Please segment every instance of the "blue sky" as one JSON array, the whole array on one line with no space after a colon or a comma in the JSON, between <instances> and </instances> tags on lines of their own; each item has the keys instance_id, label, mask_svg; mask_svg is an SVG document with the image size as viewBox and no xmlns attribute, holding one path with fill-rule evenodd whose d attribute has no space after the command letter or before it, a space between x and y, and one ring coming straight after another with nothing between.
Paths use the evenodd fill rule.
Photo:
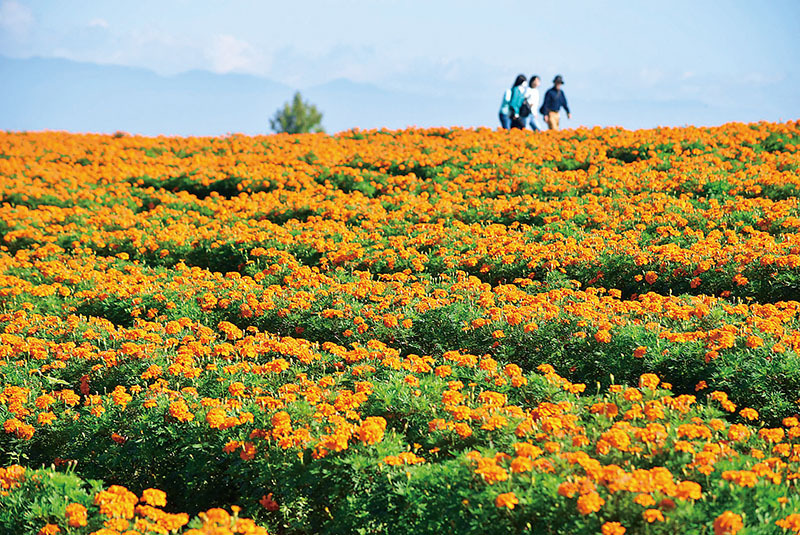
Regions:
<instances>
[{"instance_id":1,"label":"blue sky","mask_svg":"<svg viewBox=\"0 0 800 535\"><path fill-rule=\"evenodd\" d=\"M486 109L483 115L465 111L461 122L457 111L451 124L494 124L501 94L517 73L539 73L547 85L556 73L562 74L575 119L567 126L623 124L637 113L645 118L634 126L666 124L674 110L697 109L695 122L687 111L679 121L718 124L729 121L784 120L800 118L800 1L693 1L649 2L586 0L472 2L468 1L306 0L302 2L223 0L94 1L0 0L0 55L13 58L54 57L94 63L142 67L166 76L197 69L221 73L245 73L264 77L301 90L341 78L429 98L457 96Z\"/></svg>"}]
</instances>

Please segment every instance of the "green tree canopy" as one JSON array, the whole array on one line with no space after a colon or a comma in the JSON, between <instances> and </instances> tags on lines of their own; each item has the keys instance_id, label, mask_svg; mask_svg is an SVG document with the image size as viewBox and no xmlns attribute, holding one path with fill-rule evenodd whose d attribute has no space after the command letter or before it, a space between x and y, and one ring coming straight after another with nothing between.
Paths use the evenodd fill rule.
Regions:
<instances>
[{"instance_id":1,"label":"green tree canopy","mask_svg":"<svg viewBox=\"0 0 800 535\"><path fill-rule=\"evenodd\" d=\"M288 133L293 134L297 133L320 132L324 131L321 125L322 118L322 114L313 104L303 101L299 91L294 94L292 101L284 104L283 107L277 110L273 118L270 119L270 125L273 131L277 133Z\"/></svg>"}]
</instances>

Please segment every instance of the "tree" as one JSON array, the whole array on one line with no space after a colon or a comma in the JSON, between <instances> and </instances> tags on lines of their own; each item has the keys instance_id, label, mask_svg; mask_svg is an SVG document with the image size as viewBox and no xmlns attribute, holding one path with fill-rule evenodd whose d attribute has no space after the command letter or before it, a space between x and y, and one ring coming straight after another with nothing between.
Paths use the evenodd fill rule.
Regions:
<instances>
[{"instance_id":1,"label":"tree","mask_svg":"<svg viewBox=\"0 0 800 535\"><path fill-rule=\"evenodd\" d=\"M285 103L282 108L278 109L273 118L270 119L270 127L277 133L288 133L293 134L297 133L320 132L324 131L321 125L322 117L322 113L312 104L303 101L300 92L296 92L291 102Z\"/></svg>"}]
</instances>

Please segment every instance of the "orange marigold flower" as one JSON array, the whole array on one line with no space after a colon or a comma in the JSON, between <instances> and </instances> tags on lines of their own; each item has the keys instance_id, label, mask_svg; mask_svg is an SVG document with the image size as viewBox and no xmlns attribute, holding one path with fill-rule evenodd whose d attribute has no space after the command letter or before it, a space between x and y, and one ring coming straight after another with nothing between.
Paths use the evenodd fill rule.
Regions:
<instances>
[{"instance_id":1,"label":"orange marigold flower","mask_svg":"<svg viewBox=\"0 0 800 535\"><path fill-rule=\"evenodd\" d=\"M498 495L495 501L495 505L499 508L503 507L507 507L509 509L514 509L515 505L519 503L518 499L513 492L509 492Z\"/></svg>"},{"instance_id":2,"label":"orange marigold flower","mask_svg":"<svg viewBox=\"0 0 800 535\"><path fill-rule=\"evenodd\" d=\"M782 425L786 427L791 427L800 426L800 419L799 421L797 417L787 417L782 420Z\"/></svg>"},{"instance_id":3,"label":"orange marigold flower","mask_svg":"<svg viewBox=\"0 0 800 535\"><path fill-rule=\"evenodd\" d=\"M790 515L783 519L776 521L775 524L780 527L790 531L800 532L800 514L796 513Z\"/></svg>"},{"instance_id":4,"label":"orange marigold flower","mask_svg":"<svg viewBox=\"0 0 800 535\"><path fill-rule=\"evenodd\" d=\"M784 439L785 435L785 431L781 428L761 428L758 433L759 437L763 439L772 443L776 443L780 442Z\"/></svg>"},{"instance_id":5,"label":"orange marigold flower","mask_svg":"<svg viewBox=\"0 0 800 535\"><path fill-rule=\"evenodd\" d=\"M271 511L276 511L280 508L278 504L273 498L273 492L263 496L259 501L259 502L266 510Z\"/></svg>"},{"instance_id":6,"label":"orange marigold flower","mask_svg":"<svg viewBox=\"0 0 800 535\"><path fill-rule=\"evenodd\" d=\"M58 525L48 523L40 529L37 533L37 535L55 535L61 532L61 531Z\"/></svg>"},{"instance_id":7,"label":"orange marigold flower","mask_svg":"<svg viewBox=\"0 0 800 535\"><path fill-rule=\"evenodd\" d=\"M602 535L624 535L626 532L626 528L622 526L619 522L605 522L601 528Z\"/></svg>"},{"instance_id":8,"label":"orange marigold flower","mask_svg":"<svg viewBox=\"0 0 800 535\"><path fill-rule=\"evenodd\" d=\"M244 395L246 389L245 385L241 382L232 382L228 387L228 391L230 395L236 397L240 397Z\"/></svg>"},{"instance_id":9,"label":"orange marigold flower","mask_svg":"<svg viewBox=\"0 0 800 535\"><path fill-rule=\"evenodd\" d=\"M512 462L510 466L512 473L521 473L529 471L533 469L533 461L529 457L521 456L517 456Z\"/></svg>"},{"instance_id":10,"label":"orange marigold flower","mask_svg":"<svg viewBox=\"0 0 800 535\"><path fill-rule=\"evenodd\" d=\"M223 509L219 508L212 508L205 512L200 514L199 516L208 522L217 524L221 526L229 526L231 517L229 513Z\"/></svg>"},{"instance_id":11,"label":"orange marigold flower","mask_svg":"<svg viewBox=\"0 0 800 535\"><path fill-rule=\"evenodd\" d=\"M758 336L752 335L750 336L749 336L746 343L747 347L751 348L755 348L763 346L764 342L762 338Z\"/></svg>"},{"instance_id":12,"label":"orange marigold flower","mask_svg":"<svg viewBox=\"0 0 800 535\"><path fill-rule=\"evenodd\" d=\"M758 412L754 409L750 408L745 408L740 410L739 414L744 418L750 420L757 420L759 416Z\"/></svg>"},{"instance_id":13,"label":"orange marigold flower","mask_svg":"<svg viewBox=\"0 0 800 535\"><path fill-rule=\"evenodd\" d=\"M467 424L463 422L459 422L454 425L454 429L457 434L462 438L467 438L473 434L471 427Z\"/></svg>"},{"instance_id":14,"label":"orange marigold flower","mask_svg":"<svg viewBox=\"0 0 800 535\"><path fill-rule=\"evenodd\" d=\"M743 521L741 516L731 511L726 511L718 516L713 523L714 535L734 535L744 527Z\"/></svg>"},{"instance_id":15,"label":"orange marigold flower","mask_svg":"<svg viewBox=\"0 0 800 535\"><path fill-rule=\"evenodd\" d=\"M610 343L612 336L608 330L602 329L596 332L594 336L595 340L601 343Z\"/></svg>"},{"instance_id":16,"label":"orange marigold flower","mask_svg":"<svg viewBox=\"0 0 800 535\"><path fill-rule=\"evenodd\" d=\"M166 493L160 490L152 488L148 488L143 491L140 500L142 502L155 507L162 507L166 506L167 502L166 497Z\"/></svg>"},{"instance_id":17,"label":"orange marigold flower","mask_svg":"<svg viewBox=\"0 0 800 535\"><path fill-rule=\"evenodd\" d=\"M732 470L730 471L725 471L721 474L723 479L737 484L741 487L746 487L753 488L758 482L758 475L754 472L747 470L738 471Z\"/></svg>"},{"instance_id":18,"label":"orange marigold flower","mask_svg":"<svg viewBox=\"0 0 800 535\"><path fill-rule=\"evenodd\" d=\"M639 383L639 388L649 388L654 390L660 382L660 380L655 374L647 373L640 376Z\"/></svg>"},{"instance_id":19,"label":"orange marigold flower","mask_svg":"<svg viewBox=\"0 0 800 535\"><path fill-rule=\"evenodd\" d=\"M379 442L383 439L384 433L387 423L385 419L381 417L369 417L360 425L358 432L359 439L366 444L373 445Z\"/></svg>"},{"instance_id":20,"label":"orange marigold flower","mask_svg":"<svg viewBox=\"0 0 800 535\"><path fill-rule=\"evenodd\" d=\"M205 419L211 428L218 429L222 428L225 424L227 415L225 410L219 407L212 407L208 412Z\"/></svg>"},{"instance_id":21,"label":"orange marigold flower","mask_svg":"<svg viewBox=\"0 0 800 535\"><path fill-rule=\"evenodd\" d=\"M557 489L557 493L561 496L568 498L572 498L578 491L578 488L576 484L571 482L562 482Z\"/></svg>"},{"instance_id":22,"label":"orange marigold flower","mask_svg":"<svg viewBox=\"0 0 800 535\"><path fill-rule=\"evenodd\" d=\"M170 415L179 421L184 422L190 421L194 419L194 414L191 413L185 401L181 399L172 402L169 407L169 411Z\"/></svg>"},{"instance_id":23,"label":"orange marigold flower","mask_svg":"<svg viewBox=\"0 0 800 535\"><path fill-rule=\"evenodd\" d=\"M742 274L738 274L733 277L733 282L734 282L739 286L743 286L748 284L749 282L748 278L741 275Z\"/></svg>"},{"instance_id":24,"label":"orange marigold flower","mask_svg":"<svg viewBox=\"0 0 800 535\"><path fill-rule=\"evenodd\" d=\"M505 469L491 462L481 461L479 468L475 470L475 473L482 476L487 483L493 484L496 482L508 480L508 474Z\"/></svg>"},{"instance_id":25,"label":"orange marigold flower","mask_svg":"<svg viewBox=\"0 0 800 535\"><path fill-rule=\"evenodd\" d=\"M691 481L682 481L676 486L675 497L683 499L699 500L702 496L702 487L698 483Z\"/></svg>"},{"instance_id":26,"label":"orange marigold flower","mask_svg":"<svg viewBox=\"0 0 800 535\"><path fill-rule=\"evenodd\" d=\"M68 526L73 527L81 527L87 525L87 510L85 506L77 503L72 503L67 505L65 510Z\"/></svg>"},{"instance_id":27,"label":"orange marigold flower","mask_svg":"<svg viewBox=\"0 0 800 535\"><path fill-rule=\"evenodd\" d=\"M447 365L440 365L442 366L437 366L434 371L435 375L439 376L440 377L446 377L452 374L452 370L451 366Z\"/></svg>"},{"instance_id":28,"label":"orange marigold flower","mask_svg":"<svg viewBox=\"0 0 800 535\"><path fill-rule=\"evenodd\" d=\"M50 425L53 421L57 419L56 415L51 412L44 412L39 414L37 418L37 422L41 425Z\"/></svg>"},{"instance_id":29,"label":"orange marigold flower","mask_svg":"<svg viewBox=\"0 0 800 535\"><path fill-rule=\"evenodd\" d=\"M579 497L577 503L578 510L581 514L586 515L599 511L605 503L604 499L600 497L598 493L594 492L590 492Z\"/></svg>"},{"instance_id":30,"label":"orange marigold flower","mask_svg":"<svg viewBox=\"0 0 800 535\"><path fill-rule=\"evenodd\" d=\"M653 523L657 521L663 522L665 519L661 511L657 509L646 509L642 514L643 518L649 523Z\"/></svg>"}]
</instances>

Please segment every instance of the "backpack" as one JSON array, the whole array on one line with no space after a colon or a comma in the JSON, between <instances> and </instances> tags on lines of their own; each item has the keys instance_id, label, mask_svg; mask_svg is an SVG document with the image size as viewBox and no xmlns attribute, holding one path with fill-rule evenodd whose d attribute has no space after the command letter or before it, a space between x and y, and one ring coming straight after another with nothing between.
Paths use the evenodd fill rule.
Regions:
<instances>
[{"instance_id":1,"label":"backpack","mask_svg":"<svg viewBox=\"0 0 800 535\"><path fill-rule=\"evenodd\" d=\"M521 110L522 106L525 102L525 97L524 92L519 88L522 86L517 86L512 89L511 97L509 101L510 115L512 118L521 115Z\"/></svg>"}]
</instances>

